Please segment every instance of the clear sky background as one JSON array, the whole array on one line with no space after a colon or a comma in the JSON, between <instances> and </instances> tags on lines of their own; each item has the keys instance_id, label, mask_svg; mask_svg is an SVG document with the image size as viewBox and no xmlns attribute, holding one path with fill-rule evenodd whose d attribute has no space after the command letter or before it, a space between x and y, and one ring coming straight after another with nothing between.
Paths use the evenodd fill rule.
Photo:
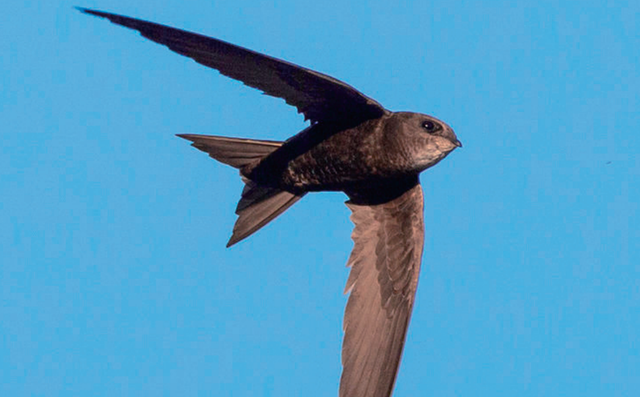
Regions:
<instances>
[{"instance_id":1,"label":"clear sky background","mask_svg":"<svg viewBox=\"0 0 640 397\"><path fill-rule=\"evenodd\" d=\"M306 126L295 109L141 38L136 33L73 10L74 4L119 13L210 35L335 76L392 109L429 113L451 124L464 146L424 174L426 239L420 287L394 396L633 396L640 390L640 99L640 2L636 1L329 1L63 1L7 1L0 3L0 131L0 396L337 396L347 259L352 246L346 196L338 193L311 194L246 242L224 249L235 219L234 210L242 185L235 170L215 162L173 134L196 133L284 140Z\"/></svg>"}]
</instances>

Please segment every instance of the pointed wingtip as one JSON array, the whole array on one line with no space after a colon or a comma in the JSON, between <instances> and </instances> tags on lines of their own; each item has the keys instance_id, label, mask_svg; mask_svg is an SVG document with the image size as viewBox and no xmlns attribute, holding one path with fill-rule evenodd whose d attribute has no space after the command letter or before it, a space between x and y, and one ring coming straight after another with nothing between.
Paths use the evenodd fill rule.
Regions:
<instances>
[{"instance_id":1,"label":"pointed wingtip","mask_svg":"<svg viewBox=\"0 0 640 397\"><path fill-rule=\"evenodd\" d=\"M178 137L183 139L188 140L192 142L195 142L194 135L190 134L174 134Z\"/></svg>"},{"instance_id":2,"label":"pointed wingtip","mask_svg":"<svg viewBox=\"0 0 640 397\"><path fill-rule=\"evenodd\" d=\"M243 232L245 233L239 233L237 229L236 230L236 225L234 225L234 229L231 236L228 241L225 248L229 248L240 242L244 240L256 231L257 230L254 230L249 233Z\"/></svg>"},{"instance_id":3,"label":"pointed wingtip","mask_svg":"<svg viewBox=\"0 0 640 397\"><path fill-rule=\"evenodd\" d=\"M226 248L229 248L234 245L242 239L238 239L236 235L234 235L236 234L232 235L228 242L227 241Z\"/></svg>"},{"instance_id":4,"label":"pointed wingtip","mask_svg":"<svg viewBox=\"0 0 640 397\"><path fill-rule=\"evenodd\" d=\"M107 19L113 23L133 29L139 30L134 26L136 22L143 22L136 19L117 14L101 11L77 6L73 7L82 13L94 16Z\"/></svg>"},{"instance_id":5,"label":"pointed wingtip","mask_svg":"<svg viewBox=\"0 0 640 397\"><path fill-rule=\"evenodd\" d=\"M82 13L96 16L103 17L105 16L104 13L99 11L86 8L78 6L75 6L74 8Z\"/></svg>"}]
</instances>

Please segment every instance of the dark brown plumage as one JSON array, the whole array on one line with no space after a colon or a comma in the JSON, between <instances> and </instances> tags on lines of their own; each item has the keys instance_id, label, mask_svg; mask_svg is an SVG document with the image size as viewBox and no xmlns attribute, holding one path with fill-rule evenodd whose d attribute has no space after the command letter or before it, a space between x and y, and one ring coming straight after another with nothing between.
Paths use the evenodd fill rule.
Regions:
<instances>
[{"instance_id":1,"label":"dark brown plumage","mask_svg":"<svg viewBox=\"0 0 640 397\"><path fill-rule=\"evenodd\" d=\"M215 39L153 23L108 13L80 8L82 12L108 19L112 22L138 31L145 37L267 94L282 98L310 120L311 126L284 142L267 141L199 135L179 135L215 159L240 170L245 186L236 210L238 217L228 247L246 238L279 215L309 192L333 190L346 192L350 199L347 203L352 212L354 248L348 262L351 271L345 291L350 294L344 317L343 370L339 393L341 397L389 397L392 392L400 361L417 286L424 238L422 189L417 174L440 161L461 144L450 127L443 122L427 115L407 112L391 112L348 85L329 76Z\"/></svg>"}]
</instances>

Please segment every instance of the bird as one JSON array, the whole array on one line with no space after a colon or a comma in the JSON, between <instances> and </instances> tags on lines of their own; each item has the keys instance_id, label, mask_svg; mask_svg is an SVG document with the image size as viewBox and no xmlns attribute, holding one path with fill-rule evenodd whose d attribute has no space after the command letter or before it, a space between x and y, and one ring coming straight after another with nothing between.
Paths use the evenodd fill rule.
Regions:
<instances>
[{"instance_id":1,"label":"bird","mask_svg":"<svg viewBox=\"0 0 640 397\"><path fill-rule=\"evenodd\" d=\"M351 210L353 248L347 263L350 271L345 290L348 297L343 322L342 371L338 393L340 397L388 397L392 395L400 363L416 293L424 243L424 200L418 174L442 160L455 149L462 146L452 128L444 122L429 115L411 112L392 112L349 85L330 76L217 39L155 23L106 12L77 7L80 11L137 31L144 37L273 97L280 97L299 111L310 125L285 141L262 140L191 134L177 134L217 161L238 169L244 185L236 210L238 217L227 245L231 246L250 236L296 203L308 193L326 191L343 191L347 196L346 206Z\"/></svg>"}]
</instances>

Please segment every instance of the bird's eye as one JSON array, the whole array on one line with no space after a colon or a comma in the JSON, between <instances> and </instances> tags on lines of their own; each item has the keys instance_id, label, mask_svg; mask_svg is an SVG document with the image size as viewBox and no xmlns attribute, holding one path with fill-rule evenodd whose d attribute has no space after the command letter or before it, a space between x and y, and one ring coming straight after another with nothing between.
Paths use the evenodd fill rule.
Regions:
<instances>
[{"instance_id":1,"label":"bird's eye","mask_svg":"<svg viewBox=\"0 0 640 397\"><path fill-rule=\"evenodd\" d=\"M428 132L430 133L436 131L437 127L437 126L434 122L427 120L422 123L423 128Z\"/></svg>"}]
</instances>

